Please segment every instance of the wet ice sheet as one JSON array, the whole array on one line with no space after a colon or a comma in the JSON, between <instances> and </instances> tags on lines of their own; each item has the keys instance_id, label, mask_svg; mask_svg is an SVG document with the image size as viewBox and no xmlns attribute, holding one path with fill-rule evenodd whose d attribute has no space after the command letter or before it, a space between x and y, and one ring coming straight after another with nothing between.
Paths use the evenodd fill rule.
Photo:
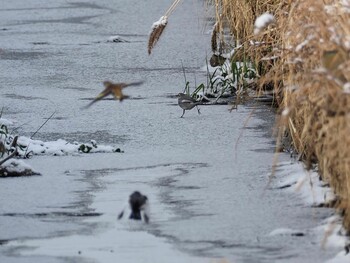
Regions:
<instances>
[{"instance_id":1,"label":"wet ice sheet","mask_svg":"<svg viewBox=\"0 0 350 263\"><path fill-rule=\"evenodd\" d=\"M143 167L131 169L111 169L105 172L106 176L102 178L96 174L104 171L85 171L87 181L91 181L91 184L98 184L104 190L95 194L96 198L90 208L95 209L104 215L95 219L89 219L84 222L94 228L92 231L95 234L68 235L68 236L51 239L37 240L32 240L28 242L12 242L11 246L21 246L28 247L20 254L29 256L34 255L43 255L73 257L92 258L104 262L113 262L117 261L130 262L135 262L141 258L143 262L189 262L207 262L202 258L196 258L182 253L174 248L174 244L170 244L165 238L159 238L147 232L151 229L155 228L160 224L165 223L173 216L171 210L167 209L161 202L151 186L146 185L151 181L161 177L168 173L176 167L187 166L179 164L171 165L166 164L147 168ZM140 189L147 194L152 204L151 223L147 225L137 222L126 220L116 221L117 215L126 203L127 197L134 189Z\"/></svg>"},{"instance_id":2,"label":"wet ice sheet","mask_svg":"<svg viewBox=\"0 0 350 263\"><path fill-rule=\"evenodd\" d=\"M332 254L332 250L322 251L319 246L323 237L311 230L330 213L325 210L311 210L303 205L303 201L296 196L279 190L264 192L263 187L267 184L268 173L257 176L258 180L252 183L244 172L242 178L216 159L208 158L208 162L195 162L196 157L189 154L185 155L187 159L191 158L192 162L181 162L182 156L175 157L171 163L165 154L159 152L155 154L149 151L142 153L127 153L115 156L108 154L90 155L82 157L58 157L60 166L55 169L61 176L84 184L74 188L81 189L75 193L86 193L77 196L72 193L67 193L88 205L89 211L102 215L97 217L81 218L78 227L81 231L72 230L56 237L58 233L51 233L52 238L40 240L30 240L23 242L10 242L9 247L28 247L17 251L23 256L36 256L41 255L94 258L102 262L108 262L117 258L121 260L124 256L134 262L137 258L154 259L151 255L156 255L156 262L167 262L169 254L175 256L182 262L190 261L200 256L201 260L224 257L234 262L269 262L277 260L281 262L310 262L310 251L318 252L313 257L327 258L328 253ZM149 196L151 207L151 223L147 225L137 222L131 222L125 218L121 221L116 220L118 213L124 208L129 194L136 189ZM30 161L33 166L40 165L44 175L49 176L50 170L57 165L57 160L51 157L39 157ZM274 229L284 227L295 228L297 221L298 227L305 235L301 237L288 235L269 235ZM230 156L219 155L223 162L230 160ZM246 183L237 188L237 184L249 179ZM241 165L234 162L238 170L242 169ZM51 192L49 184L47 191Z\"/></svg>"}]
</instances>

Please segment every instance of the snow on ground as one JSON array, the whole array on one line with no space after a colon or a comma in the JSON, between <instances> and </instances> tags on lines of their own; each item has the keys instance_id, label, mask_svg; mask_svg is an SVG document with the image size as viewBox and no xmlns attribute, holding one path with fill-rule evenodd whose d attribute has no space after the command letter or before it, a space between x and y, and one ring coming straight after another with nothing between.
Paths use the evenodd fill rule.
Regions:
<instances>
[{"instance_id":1,"label":"snow on ground","mask_svg":"<svg viewBox=\"0 0 350 263\"><path fill-rule=\"evenodd\" d=\"M23 136L19 136L16 143L17 155L3 163L1 167L5 169L4 175L11 174L16 174L16 176L40 174L39 171L36 171L22 160L14 159L18 156L24 158L28 158L33 155L52 155L56 156L69 155L74 155L82 153L110 153L123 152L118 148L107 145L98 145L96 141L92 140L87 143L80 143L76 142L70 143L65 140L61 139L45 142L40 140L36 140ZM6 119L0 118L0 123L1 127L0 138L1 145L5 147L1 161L8 157L13 151L13 144L15 136L8 134L8 126L13 125L12 121Z\"/></svg>"},{"instance_id":2,"label":"snow on ground","mask_svg":"<svg viewBox=\"0 0 350 263\"><path fill-rule=\"evenodd\" d=\"M92 140L88 143L83 144L76 142L70 143L62 139L60 139L53 141L44 142L40 140L34 140L27 137L20 136L18 140L18 144L25 146L27 152L31 152L36 155L46 154L51 155L61 155L72 154L80 152L89 152L93 153L100 152L115 152L119 149L111 146L103 145L97 145L96 141Z\"/></svg>"},{"instance_id":3,"label":"snow on ground","mask_svg":"<svg viewBox=\"0 0 350 263\"><path fill-rule=\"evenodd\" d=\"M37 140L27 137L23 136L19 136L17 142L19 156L25 156L29 153L32 155L62 155L82 153L113 152L122 152L119 148L107 145L98 145L95 140L91 140L87 143L72 142L72 143L65 141L67 140L59 139L55 141L51 141L45 142L41 140ZM6 127L5 129L1 128L1 135L0 140L5 144L3 145L11 146L15 136L8 133L7 126L14 124L12 121L0 118L0 125L5 125Z\"/></svg>"},{"instance_id":4,"label":"snow on ground","mask_svg":"<svg viewBox=\"0 0 350 263\"><path fill-rule=\"evenodd\" d=\"M9 125L13 125L13 122L11 121L0 117L0 125L4 125L8 126Z\"/></svg>"},{"instance_id":5,"label":"snow on ground","mask_svg":"<svg viewBox=\"0 0 350 263\"><path fill-rule=\"evenodd\" d=\"M300 162L291 163L288 162L280 164L287 165L289 169L283 169L277 172L276 176L279 180L278 187L284 188L293 193L302 197L306 205L311 206L317 206L322 204L326 204L335 199L335 197L330 187L320 180L319 175L316 171L307 171L303 168L303 164ZM328 218L320 225L311 230L315 234L321 237L322 243L320 246L322 249L326 249L330 247L338 247L340 251L335 257L326 263L337 263L350 262L350 252L348 255L344 248L349 244L349 240L345 234L345 230L342 226L342 219L339 215L335 215L329 218ZM302 232L294 229L280 228L272 231L269 235L295 235Z\"/></svg>"},{"instance_id":6,"label":"snow on ground","mask_svg":"<svg viewBox=\"0 0 350 263\"><path fill-rule=\"evenodd\" d=\"M115 36L110 36L107 40L107 42L119 43L130 42L118 35L113 35Z\"/></svg>"},{"instance_id":7,"label":"snow on ground","mask_svg":"<svg viewBox=\"0 0 350 263\"><path fill-rule=\"evenodd\" d=\"M15 159L12 159L8 160L1 165L4 170L4 176L8 176L9 174L21 176L37 175L40 174L39 172L34 170L31 166L27 164L22 160Z\"/></svg>"}]
</instances>

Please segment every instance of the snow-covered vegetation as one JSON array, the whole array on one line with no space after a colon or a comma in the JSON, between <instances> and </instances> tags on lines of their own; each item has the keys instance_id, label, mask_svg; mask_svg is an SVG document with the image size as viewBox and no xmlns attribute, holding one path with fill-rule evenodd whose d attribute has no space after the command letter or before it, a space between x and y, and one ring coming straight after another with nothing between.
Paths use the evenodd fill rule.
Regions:
<instances>
[{"instance_id":1,"label":"snow-covered vegetation","mask_svg":"<svg viewBox=\"0 0 350 263\"><path fill-rule=\"evenodd\" d=\"M85 143L71 142L61 139L54 141L48 141L46 142L29 138L24 136L13 135L9 133L8 126L14 124L10 121L2 118L0 118L0 177L19 176L26 176L39 174L39 172L35 171L27 164L22 160L17 159L26 159L36 155L48 155L57 156L79 154L85 153L114 152L123 152L118 148L107 145L99 145L95 140Z\"/></svg>"}]
</instances>

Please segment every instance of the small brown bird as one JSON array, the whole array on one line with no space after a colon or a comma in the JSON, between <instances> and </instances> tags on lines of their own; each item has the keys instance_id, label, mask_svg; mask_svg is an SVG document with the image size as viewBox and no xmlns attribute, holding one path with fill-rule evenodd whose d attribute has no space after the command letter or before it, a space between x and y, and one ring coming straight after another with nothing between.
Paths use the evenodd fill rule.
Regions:
<instances>
[{"instance_id":1,"label":"small brown bird","mask_svg":"<svg viewBox=\"0 0 350 263\"><path fill-rule=\"evenodd\" d=\"M111 94L116 98L114 99L121 101L124 99L128 98L128 96L123 94L122 90L127 87L130 86L138 86L144 83L143 82L143 81L127 83L113 83L109 81L104 81L103 84L105 88L93 101L83 108L87 108L89 107L96 102Z\"/></svg>"}]
</instances>

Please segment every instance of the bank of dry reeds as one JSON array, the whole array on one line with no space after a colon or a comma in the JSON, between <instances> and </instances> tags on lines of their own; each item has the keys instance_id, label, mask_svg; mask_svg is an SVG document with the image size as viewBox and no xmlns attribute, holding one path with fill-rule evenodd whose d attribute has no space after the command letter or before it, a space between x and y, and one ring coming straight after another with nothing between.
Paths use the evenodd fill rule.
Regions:
<instances>
[{"instance_id":1,"label":"bank of dry reeds","mask_svg":"<svg viewBox=\"0 0 350 263\"><path fill-rule=\"evenodd\" d=\"M292 3L287 22L283 21L284 25L282 33L283 56L273 72L275 76L282 76L284 91L283 107L285 111L284 121L293 139L294 145L306 162L307 168L311 168L311 164L317 163L322 179L332 186L339 200L338 207L344 214L344 226L350 231L350 140L349 136L350 132L350 94L347 90L347 86L350 80L350 58L349 54L350 48L350 6L342 6L339 1L317 1L303 0Z\"/></svg>"},{"instance_id":2,"label":"bank of dry reeds","mask_svg":"<svg viewBox=\"0 0 350 263\"><path fill-rule=\"evenodd\" d=\"M235 41L245 44L244 51L249 58L257 63L261 68L260 84L271 82L276 90L275 94L281 94L279 105L282 113L280 124L284 126L291 136L295 148L302 156L307 168L311 168L313 164L318 164L319 171L323 180L329 183L334 190L339 201L337 205L344 215L344 227L350 231L350 83L350 1L323 0L298 0L294 1L280 0L247 1L233 0L216 0L217 19L222 20L227 19ZM254 36L254 20L266 11L275 16L275 23Z\"/></svg>"}]
</instances>

